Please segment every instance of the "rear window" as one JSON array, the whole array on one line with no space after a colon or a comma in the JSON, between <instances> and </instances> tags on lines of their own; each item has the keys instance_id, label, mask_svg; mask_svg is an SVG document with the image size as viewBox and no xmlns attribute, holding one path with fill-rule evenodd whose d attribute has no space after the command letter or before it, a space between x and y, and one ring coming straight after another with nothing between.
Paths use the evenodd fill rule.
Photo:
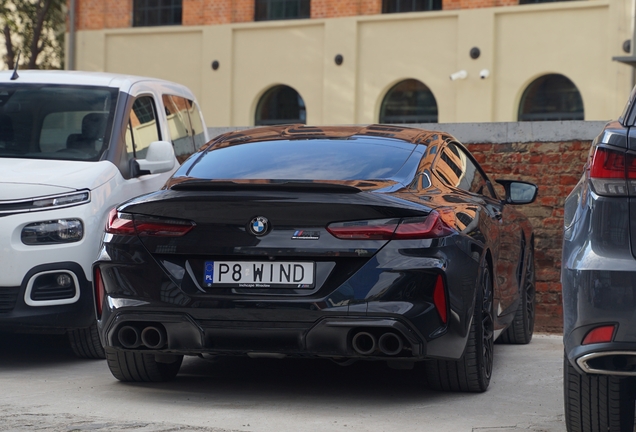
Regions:
<instances>
[{"instance_id":1,"label":"rear window","mask_svg":"<svg viewBox=\"0 0 636 432\"><path fill-rule=\"evenodd\" d=\"M178 172L175 176L183 175L205 179L261 179L284 180L294 179L303 180L355 180L394 179L407 162L416 145L398 140L365 138L324 139L268 141L236 145L209 151L193 164L186 165L187 172Z\"/></svg>"}]
</instances>

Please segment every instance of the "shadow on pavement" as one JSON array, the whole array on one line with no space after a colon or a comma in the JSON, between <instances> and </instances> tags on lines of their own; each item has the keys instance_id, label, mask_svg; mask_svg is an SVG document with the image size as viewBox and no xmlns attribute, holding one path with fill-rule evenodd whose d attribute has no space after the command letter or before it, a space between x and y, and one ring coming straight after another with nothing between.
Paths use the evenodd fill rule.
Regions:
<instances>
[{"instance_id":1,"label":"shadow on pavement","mask_svg":"<svg viewBox=\"0 0 636 432\"><path fill-rule=\"evenodd\" d=\"M447 397L458 398L472 398L478 394L450 394L428 390L421 363L412 370L396 370L388 368L385 362L371 362L359 361L350 366L341 366L328 360L316 359L253 359L241 357L220 357L212 361L189 357L185 360L179 374L174 381L166 383L118 383L123 386L133 386L148 399L156 398L156 402L163 403L166 391L178 399L185 396L215 401L239 401L260 404L266 399L268 404L286 401L319 401L326 400L357 405L381 400L388 404L419 403L428 400L439 401ZM161 390L161 397L156 390Z\"/></svg>"},{"instance_id":2,"label":"shadow on pavement","mask_svg":"<svg viewBox=\"0 0 636 432\"><path fill-rule=\"evenodd\" d=\"M75 357L71 349L66 335L19 334L17 333L4 333L0 332L0 367L8 366L15 367L23 366L28 367L40 366L44 367L53 364L67 363L71 364L81 360Z\"/></svg>"}]
</instances>

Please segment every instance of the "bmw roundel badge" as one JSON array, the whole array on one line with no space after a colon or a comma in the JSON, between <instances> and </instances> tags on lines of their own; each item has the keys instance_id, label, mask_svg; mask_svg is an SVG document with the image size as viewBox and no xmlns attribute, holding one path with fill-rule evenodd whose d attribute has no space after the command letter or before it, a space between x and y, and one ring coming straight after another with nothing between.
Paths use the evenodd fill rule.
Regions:
<instances>
[{"instance_id":1,"label":"bmw roundel badge","mask_svg":"<svg viewBox=\"0 0 636 432\"><path fill-rule=\"evenodd\" d=\"M269 230L270 226L268 219L262 216L257 216L252 219L249 224L249 229L251 233L257 236L261 236L266 234Z\"/></svg>"}]
</instances>

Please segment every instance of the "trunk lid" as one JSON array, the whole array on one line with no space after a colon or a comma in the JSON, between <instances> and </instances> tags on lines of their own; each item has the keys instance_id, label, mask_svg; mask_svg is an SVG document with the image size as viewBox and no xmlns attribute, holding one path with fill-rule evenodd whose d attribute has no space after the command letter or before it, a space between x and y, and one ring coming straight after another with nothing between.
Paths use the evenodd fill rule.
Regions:
<instances>
[{"instance_id":1,"label":"trunk lid","mask_svg":"<svg viewBox=\"0 0 636 432\"><path fill-rule=\"evenodd\" d=\"M316 184L301 186L289 183L256 187L252 186L219 184L193 190L165 190L130 203L120 208L121 212L192 220L197 226L182 237L165 237L139 236L142 243L155 258L188 292L253 292L292 295L305 295L340 285L376 254L390 240L345 240L336 238L326 230L329 223L389 219L426 215L431 209L392 196L341 184ZM227 279L238 263L242 272L261 272L261 284L253 283L237 284ZM311 283L297 277L311 268L315 271ZM273 271L289 285L282 286L274 280L267 280ZM261 236L253 230L252 225L263 223L267 226ZM209 281L224 271L226 284L220 280ZM386 184L376 185L375 190L387 188Z\"/></svg>"}]
</instances>

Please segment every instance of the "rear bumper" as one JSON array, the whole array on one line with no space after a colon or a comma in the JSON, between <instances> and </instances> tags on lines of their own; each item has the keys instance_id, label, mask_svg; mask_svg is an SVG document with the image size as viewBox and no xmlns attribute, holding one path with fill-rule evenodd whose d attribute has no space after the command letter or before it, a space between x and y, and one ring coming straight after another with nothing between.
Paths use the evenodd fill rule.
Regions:
<instances>
[{"instance_id":1,"label":"rear bumper","mask_svg":"<svg viewBox=\"0 0 636 432\"><path fill-rule=\"evenodd\" d=\"M379 318L336 316L321 319L313 323L301 322L267 322L196 320L188 314L168 313L161 314L119 313L111 321L103 333L105 346L120 349L186 354L206 353L227 355L300 356L361 358L372 359L402 359L421 360L425 358L426 344L422 337L406 322L391 317ZM164 334L165 341L162 345L148 347L141 335L147 327L154 327ZM361 331L375 341L375 348L370 347L367 354L359 352L353 340ZM393 348L390 352L379 340L389 333L398 337L390 342L400 340L402 349ZM121 337L120 329L132 327L139 332L140 338L134 343Z\"/></svg>"},{"instance_id":2,"label":"rear bumper","mask_svg":"<svg viewBox=\"0 0 636 432\"><path fill-rule=\"evenodd\" d=\"M472 319L480 257L471 241L458 235L441 240L407 240L389 243L375 255L347 274L335 269L313 288L304 293L293 290L286 292L251 291L220 288L206 292L192 283L204 272L179 257L153 256L135 239L108 237L101 257L93 266L99 268L105 290L104 307L98 324L103 345L111 348L192 354L201 352L251 355L255 353L297 356L314 356L375 359L402 358L417 360L432 358L455 360L463 355ZM165 343L160 346L121 343L121 328L135 339L148 327L159 329L164 335ZM434 303L433 292L438 276L445 282L448 321L443 323ZM328 256L317 262L325 267L337 258ZM356 349L356 343L361 340L372 347ZM394 348L381 350L381 340Z\"/></svg>"},{"instance_id":3,"label":"rear bumper","mask_svg":"<svg viewBox=\"0 0 636 432\"><path fill-rule=\"evenodd\" d=\"M621 197L601 197L592 192L586 181L581 181L567 198L565 204L565 223L561 277L563 301L565 355L579 372L614 375L636 375L636 263L630 241L630 213L628 199ZM583 345L583 340L590 331L600 326L615 326L613 339L608 342Z\"/></svg>"},{"instance_id":4,"label":"rear bumper","mask_svg":"<svg viewBox=\"0 0 636 432\"><path fill-rule=\"evenodd\" d=\"M636 271L580 270L563 269L562 275L564 318L564 343L566 356L579 372L615 375L636 375ZM611 342L582 345L582 341L589 332L599 326L617 326Z\"/></svg>"}]
</instances>

